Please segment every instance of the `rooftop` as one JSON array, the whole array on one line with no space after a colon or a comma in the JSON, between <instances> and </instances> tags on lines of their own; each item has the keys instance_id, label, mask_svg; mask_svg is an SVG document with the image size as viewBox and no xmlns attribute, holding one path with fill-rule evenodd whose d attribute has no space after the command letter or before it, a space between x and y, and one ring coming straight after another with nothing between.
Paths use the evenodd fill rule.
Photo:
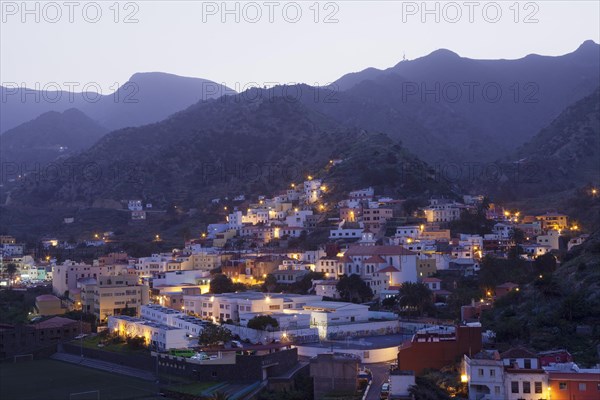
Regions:
<instances>
[{"instance_id":1,"label":"rooftop","mask_svg":"<svg viewBox=\"0 0 600 400\"><path fill-rule=\"evenodd\" d=\"M127 316L123 315L117 316L110 316L109 318L125 321L130 323L134 323L151 327L163 330L169 331L176 330L180 330L180 328L173 327L163 324L156 322L150 321L140 318Z\"/></svg>"},{"instance_id":2,"label":"rooftop","mask_svg":"<svg viewBox=\"0 0 600 400\"><path fill-rule=\"evenodd\" d=\"M40 322L34 325L36 329L57 328L79 322L72 319L57 316Z\"/></svg>"},{"instance_id":3,"label":"rooftop","mask_svg":"<svg viewBox=\"0 0 600 400\"><path fill-rule=\"evenodd\" d=\"M508 350L500 354L503 359L508 359L531 358L537 358L537 354L523 347L516 347Z\"/></svg>"},{"instance_id":4,"label":"rooftop","mask_svg":"<svg viewBox=\"0 0 600 400\"><path fill-rule=\"evenodd\" d=\"M345 255L350 256L365 256L369 255L371 256L375 255L382 256L407 255L415 255L416 253L406 249L402 246L390 245L383 245L379 246L352 246L346 251Z\"/></svg>"}]
</instances>

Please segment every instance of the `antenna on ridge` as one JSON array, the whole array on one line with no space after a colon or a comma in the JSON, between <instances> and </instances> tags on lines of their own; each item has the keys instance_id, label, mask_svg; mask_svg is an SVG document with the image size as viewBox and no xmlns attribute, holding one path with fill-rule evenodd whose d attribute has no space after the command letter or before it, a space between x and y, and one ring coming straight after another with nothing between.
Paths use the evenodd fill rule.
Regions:
<instances>
[{"instance_id":1,"label":"antenna on ridge","mask_svg":"<svg viewBox=\"0 0 600 400\"><path fill-rule=\"evenodd\" d=\"M403 56L403 57L402 61L406 61L406 56L404 51Z\"/></svg>"}]
</instances>

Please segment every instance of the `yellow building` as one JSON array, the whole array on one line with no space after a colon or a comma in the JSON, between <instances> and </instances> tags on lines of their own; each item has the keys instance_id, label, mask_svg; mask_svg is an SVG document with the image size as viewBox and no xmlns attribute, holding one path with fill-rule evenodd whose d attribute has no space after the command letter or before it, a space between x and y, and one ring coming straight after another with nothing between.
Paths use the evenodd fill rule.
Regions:
<instances>
[{"instance_id":1,"label":"yellow building","mask_svg":"<svg viewBox=\"0 0 600 400\"><path fill-rule=\"evenodd\" d=\"M102 276L97 279L82 285L81 298L83 309L88 312L93 313L101 322L105 321L108 316L126 314L139 315L141 306L145 304L149 303L149 287L138 283L138 277L134 275L118 275L116 276Z\"/></svg>"},{"instance_id":2,"label":"yellow building","mask_svg":"<svg viewBox=\"0 0 600 400\"><path fill-rule=\"evenodd\" d=\"M6 235L0 235L0 245L9 244L16 244L16 240L14 237Z\"/></svg>"},{"instance_id":3,"label":"yellow building","mask_svg":"<svg viewBox=\"0 0 600 400\"><path fill-rule=\"evenodd\" d=\"M558 213L547 213L542 215L536 216L536 219L542 223L542 229L547 230L552 229L557 230L568 229L568 218L566 215Z\"/></svg>"},{"instance_id":4,"label":"yellow building","mask_svg":"<svg viewBox=\"0 0 600 400\"><path fill-rule=\"evenodd\" d=\"M432 258L424 258L422 259L417 259L417 280L420 282L425 278L429 277L437 273L436 259Z\"/></svg>"},{"instance_id":5,"label":"yellow building","mask_svg":"<svg viewBox=\"0 0 600 400\"><path fill-rule=\"evenodd\" d=\"M221 248L224 247L228 240L236 236L237 232L233 229L231 229L227 231L222 233L218 233L217 232L216 237L213 241L213 246Z\"/></svg>"},{"instance_id":6,"label":"yellow building","mask_svg":"<svg viewBox=\"0 0 600 400\"><path fill-rule=\"evenodd\" d=\"M61 306L61 300L57 297L53 295L47 294L45 295L41 295L36 297L36 308L39 314L43 316L47 316L64 314L67 310Z\"/></svg>"}]
</instances>

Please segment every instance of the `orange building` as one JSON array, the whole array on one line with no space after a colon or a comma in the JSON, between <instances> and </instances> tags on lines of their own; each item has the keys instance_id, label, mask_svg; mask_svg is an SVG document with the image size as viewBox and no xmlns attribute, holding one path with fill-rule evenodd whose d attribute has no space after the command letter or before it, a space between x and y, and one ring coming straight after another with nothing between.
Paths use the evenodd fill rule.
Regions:
<instances>
[{"instance_id":1,"label":"orange building","mask_svg":"<svg viewBox=\"0 0 600 400\"><path fill-rule=\"evenodd\" d=\"M548 371L549 376L550 400L596 400L600 399L600 374L596 368L595 372L586 373L585 370L578 372L560 372Z\"/></svg>"}]
</instances>

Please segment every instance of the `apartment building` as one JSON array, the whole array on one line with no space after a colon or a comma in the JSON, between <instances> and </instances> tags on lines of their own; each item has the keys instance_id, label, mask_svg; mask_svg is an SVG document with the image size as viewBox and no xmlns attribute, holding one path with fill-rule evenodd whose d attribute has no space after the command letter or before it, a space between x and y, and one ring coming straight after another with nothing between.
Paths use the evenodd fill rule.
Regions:
<instances>
[{"instance_id":1,"label":"apartment building","mask_svg":"<svg viewBox=\"0 0 600 400\"><path fill-rule=\"evenodd\" d=\"M137 276L133 275L117 275L115 276L101 276L95 279L90 279L85 282L80 282L82 309L87 312L94 314L100 322L104 322L109 316L120 315L140 315L141 305L149 303L149 289L147 285L139 284Z\"/></svg>"},{"instance_id":2,"label":"apartment building","mask_svg":"<svg viewBox=\"0 0 600 400\"><path fill-rule=\"evenodd\" d=\"M86 278L98 279L101 276L115 276L126 272L127 268L127 264L105 264L91 265L68 260L59 265L55 265L52 272L52 278L53 292L61 297L67 291L77 288L78 284L78 280Z\"/></svg>"},{"instance_id":3,"label":"apartment building","mask_svg":"<svg viewBox=\"0 0 600 400\"><path fill-rule=\"evenodd\" d=\"M306 303L323 300L321 296L311 295L279 294L270 294L258 292L242 292L238 293L229 293L210 295L211 294L199 295L184 295L184 302L185 310L192 312L200 317L217 321L221 320L226 321L230 319L235 322L239 322L239 314L253 312L281 312L287 310L301 310Z\"/></svg>"}]
</instances>

